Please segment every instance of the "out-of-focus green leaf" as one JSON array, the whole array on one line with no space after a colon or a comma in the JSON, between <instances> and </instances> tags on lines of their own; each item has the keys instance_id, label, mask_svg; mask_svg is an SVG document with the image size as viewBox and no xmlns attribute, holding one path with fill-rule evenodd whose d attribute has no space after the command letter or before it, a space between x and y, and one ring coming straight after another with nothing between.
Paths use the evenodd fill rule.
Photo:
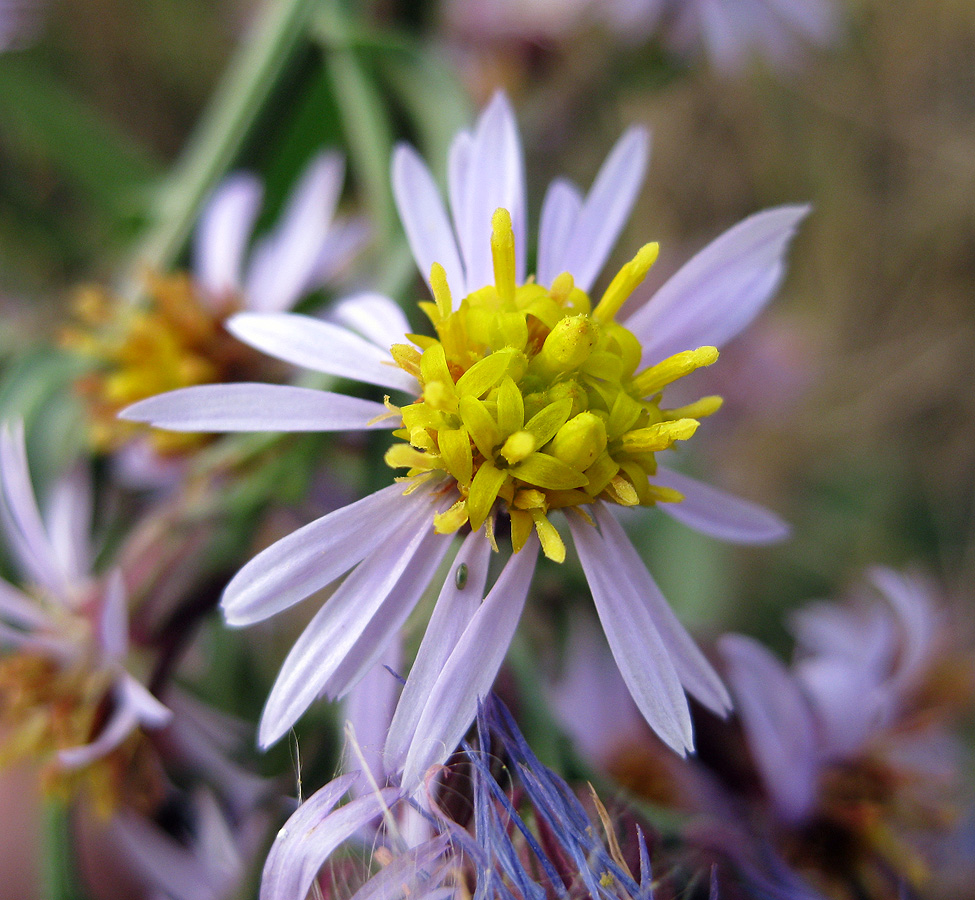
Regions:
<instances>
[{"instance_id":1,"label":"out-of-focus green leaf","mask_svg":"<svg viewBox=\"0 0 975 900\"><path fill-rule=\"evenodd\" d=\"M104 211L114 216L131 217L136 208L138 192L160 173L158 164L129 137L106 121L43 70L30 64L30 56L7 54L0 56L0 126L6 142L28 157L45 159L63 179L82 191Z\"/></svg>"}]
</instances>

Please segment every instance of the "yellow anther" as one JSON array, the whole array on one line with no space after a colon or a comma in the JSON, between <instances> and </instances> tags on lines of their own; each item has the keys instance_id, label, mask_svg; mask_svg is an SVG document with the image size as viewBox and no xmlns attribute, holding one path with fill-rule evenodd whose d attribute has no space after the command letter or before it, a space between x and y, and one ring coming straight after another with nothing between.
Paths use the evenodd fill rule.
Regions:
<instances>
[{"instance_id":1,"label":"yellow anther","mask_svg":"<svg viewBox=\"0 0 975 900\"><path fill-rule=\"evenodd\" d=\"M697 419L705 418L717 412L723 405L723 397L716 395L709 395L682 407L670 409L662 409L661 414L668 419L692 418Z\"/></svg>"},{"instance_id":2,"label":"yellow anther","mask_svg":"<svg viewBox=\"0 0 975 900\"><path fill-rule=\"evenodd\" d=\"M546 557L557 563L564 562L566 554L564 542L556 529L541 510L533 509L530 513L539 538L542 550Z\"/></svg>"},{"instance_id":3,"label":"yellow anther","mask_svg":"<svg viewBox=\"0 0 975 900\"><path fill-rule=\"evenodd\" d=\"M717 360L719 355L717 348L710 346L703 346L693 350L679 352L646 369L635 377L631 386L639 397L648 397L673 382L699 368L709 366Z\"/></svg>"},{"instance_id":4,"label":"yellow anther","mask_svg":"<svg viewBox=\"0 0 975 900\"><path fill-rule=\"evenodd\" d=\"M434 514L434 528L437 533L444 534L450 534L455 532L467 522L468 518L466 501L459 500L443 513Z\"/></svg>"},{"instance_id":5,"label":"yellow anther","mask_svg":"<svg viewBox=\"0 0 975 900\"><path fill-rule=\"evenodd\" d=\"M699 421L692 419L681 419L661 422L648 427L634 430L623 436L621 440L623 451L630 453L640 453L661 451L670 447L675 441L689 439L699 427Z\"/></svg>"},{"instance_id":6,"label":"yellow anther","mask_svg":"<svg viewBox=\"0 0 975 900\"><path fill-rule=\"evenodd\" d=\"M534 436L528 431L520 430L509 436L505 441L499 453L511 464L519 463L535 451L537 447Z\"/></svg>"},{"instance_id":7,"label":"yellow anther","mask_svg":"<svg viewBox=\"0 0 975 900\"><path fill-rule=\"evenodd\" d=\"M539 354L536 358L538 365L549 372L562 372L567 373L580 367L589 357L597 340L598 330L595 322L587 316L580 315L563 318L555 326L546 338Z\"/></svg>"},{"instance_id":8,"label":"yellow anther","mask_svg":"<svg viewBox=\"0 0 975 900\"><path fill-rule=\"evenodd\" d=\"M515 297L516 279L515 250L514 237L510 213L505 208L498 208L493 215L491 244L495 283L499 295L504 305L513 305Z\"/></svg>"},{"instance_id":9,"label":"yellow anther","mask_svg":"<svg viewBox=\"0 0 975 900\"><path fill-rule=\"evenodd\" d=\"M440 263L434 262L431 268L431 286L435 299L437 309L442 319L446 319L452 312L452 298L444 267Z\"/></svg>"},{"instance_id":10,"label":"yellow anther","mask_svg":"<svg viewBox=\"0 0 975 900\"><path fill-rule=\"evenodd\" d=\"M563 425L552 440L550 451L552 455L578 470L584 471L603 453L607 445L607 434L605 422L598 416L591 412L581 412Z\"/></svg>"},{"instance_id":11,"label":"yellow anther","mask_svg":"<svg viewBox=\"0 0 975 900\"><path fill-rule=\"evenodd\" d=\"M644 245L630 262L624 265L613 279L592 314L598 321L607 322L613 318L633 291L643 280L657 258L660 246L655 242Z\"/></svg>"},{"instance_id":12,"label":"yellow anther","mask_svg":"<svg viewBox=\"0 0 975 900\"><path fill-rule=\"evenodd\" d=\"M574 287L574 280L572 275L568 272L563 272L553 280L550 292L551 298L560 306L564 306Z\"/></svg>"}]
</instances>

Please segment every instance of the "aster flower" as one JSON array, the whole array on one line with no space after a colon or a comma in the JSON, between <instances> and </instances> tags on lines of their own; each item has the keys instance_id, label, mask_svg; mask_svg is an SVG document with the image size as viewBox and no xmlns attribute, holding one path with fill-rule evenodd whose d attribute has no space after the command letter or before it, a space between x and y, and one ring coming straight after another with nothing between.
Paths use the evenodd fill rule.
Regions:
<instances>
[{"instance_id":1,"label":"aster flower","mask_svg":"<svg viewBox=\"0 0 975 900\"><path fill-rule=\"evenodd\" d=\"M766 511L661 466L658 455L695 432L701 418L719 409L720 398L708 397L677 410L661 399L667 385L717 358L717 348L744 328L771 297L783 276L785 250L807 207L781 207L754 216L724 234L681 269L648 303L620 323L616 314L656 258L657 245L647 244L613 279L597 304L588 295L637 197L647 160L648 134L634 127L615 146L586 197L565 179L552 184L543 203L536 277L525 277L525 190L521 144L507 100L498 94L473 129L455 138L449 164L450 217L426 167L411 147L399 146L393 160L394 194L413 253L435 299L420 304L437 336L416 335L393 302L376 294L354 298L337 307L332 323L286 314L234 316L227 326L239 339L290 363L385 388L411 399L383 404L330 392L261 383L195 387L143 401L123 412L124 418L178 431L315 431L392 428L395 441L385 456L390 468L406 471L389 486L294 532L255 557L228 584L222 603L228 623L241 626L270 617L353 570L314 617L285 662L265 708L259 736L263 746L278 740L317 696L342 697L373 665L402 626L459 532L465 534L399 702L386 745L387 764L404 768L405 783L417 785L427 767L445 759L467 729L503 660L526 599L538 553L561 563L566 547L554 521L562 514L577 549L614 657L643 716L670 746L682 753L693 744L684 688L717 712L729 708L725 688L669 608L610 508L654 505L700 531L747 544L779 539L787 532L780 520ZM487 593L489 554L509 528L512 554Z\"/></svg>"},{"instance_id":2,"label":"aster flower","mask_svg":"<svg viewBox=\"0 0 975 900\"><path fill-rule=\"evenodd\" d=\"M124 742L140 729L158 729L169 721L170 711L124 668L128 645L126 597L121 575L117 570L100 580L91 575L91 550L87 539L90 516L90 485L78 472L61 481L53 490L46 517L42 517L30 481L22 423L5 423L0 431L0 511L8 544L28 586L21 590L0 579L0 719L3 735L0 756L4 762L25 758L42 761L52 782L64 781L121 748Z\"/></svg>"},{"instance_id":3,"label":"aster flower","mask_svg":"<svg viewBox=\"0 0 975 900\"><path fill-rule=\"evenodd\" d=\"M158 454L176 454L199 444L199 438L155 433L150 448L131 439L143 430L118 422L116 413L127 404L171 388L265 376L268 370L261 357L232 337L224 328L224 320L235 311L277 312L292 308L304 295L336 279L369 235L362 219L334 219L344 179L344 159L338 152L320 152L311 160L292 192L276 226L246 252L261 205L264 186L251 173L234 173L217 188L203 210L194 236L192 273L147 274L148 301L142 307L111 299L95 288L82 292L77 309L85 327L68 330L64 342L97 363L96 371L82 379L79 387L91 406L93 441L98 450L126 450L127 469L137 473L159 467Z\"/></svg>"},{"instance_id":4,"label":"aster flower","mask_svg":"<svg viewBox=\"0 0 975 900\"><path fill-rule=\"evenodd\" d=\"M392 787L366 793L341 806L336 806L359 776L354 772L335 779L303 804L280 831L265 863L260 900L281 900L305 897L316 879L324 897L384 898L478 898L482 900L527 900L551 896L613 900L652 900L653 891L648 850L640 830L628 859L604 807L592 793L598 821L585 808L568 784L538 761L505 708L495 698L488 698L478 716L478 746L465 745L457 763L469 765L469 795L455 778L451 792L463 791L473 811L466 826L449 811L450 795L409 799ZM404 805L425 816L431 835L414 844L405 843L394 824ZM357 866L349 850L367 858ZM513 784L500 776L510 771ZM499 773L497 760L507 763Z\"/></svg>"}]
</instances>

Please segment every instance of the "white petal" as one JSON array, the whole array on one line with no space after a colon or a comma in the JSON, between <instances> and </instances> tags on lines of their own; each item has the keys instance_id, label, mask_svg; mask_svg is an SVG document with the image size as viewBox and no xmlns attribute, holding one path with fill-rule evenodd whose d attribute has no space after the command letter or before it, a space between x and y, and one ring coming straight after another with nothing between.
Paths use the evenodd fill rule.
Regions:
<instances>
[{"instance_id":1,"label":"white petal","mask_svg":"<svg viewBox=\"0 0 975 900\"><path fill-rule=\"evenodd\" d=\"M620 524L606 504L598 502L595 506L596 519L604 540L604 546L612 555L610 565L619 564L619 572L627 578L645 604L650 616L666 647L683 686L703 704L717 714L723 715L731 709L731 701L722 681L685 628L679 621Z\"/></svg>"},{"instance_id":2,"label":"white petal","mask_svg":"<svg viewBox=\"0 0 975 900\"><path fill-rule=\"evenodd\" d=\"M306 316L292 313L241 313L230 318L226 324L227 330L243 342L263 352L297 366L388 388L408 391L415 388L415 379L396 366L388 350L382 350L343 327Z\"/></svg>"},{"instance_id":3,"label":"white petal","mask_svg":"<svg viewBox=\"0 0 975 900\"><path fill-rule=\"evenodd\" d=\"M577 187L566 179L556 179L550 184L543 202L540 221L538 245L537 282L550 287L556 276L566 270L566 251L577 222L583 199Z\"/></svg>"},{"instance_id":4,"label":"white petal","mask_svg":"<svg viewBox=\"0 0 975 900\"><path fill-rule=\"evenodd\" d=\"M68 602L71 586L55 553L44 527L31 482L27 459L23 422L5 422L0 431L0 506L7 540L28 577L39 585L46 587L60 600Z\"/></svg>"},{"instance_id":5,"label":"white petal","mask_svg":"<svg viewBox=\"0 0 975 900\"><path fill-rule=\"evenodd\" d=\"M647 304L633 314L624 324L641 342L644 349L642 365L651 365L675 353L705 345L721 347L742 331L771 299L784 276L786 252L799 224L811 210L809 206L782 206L753 215L727 231L697 254L660 288Z\"/></svg>"},{"instance_id":6,"label":"white petal","mask_svg":"<svg viewBox=\"0 0 975 900\"><path fill-rule=\"evenodd\" d=\"M44 520L53 551L69 581L79 582L89 575L91 567L91 552L89 538L92 509L91 479L84 469L77 467L55 483L47 500Z\"/></svg>"},{"instance_id":7,"label":"white petal","mask_svg":"<svg viewBox=\"0 0 975 900\"><path fill-rule=\"evenodd\" d=\"M356 257L369 242L372 237L373 231L368 221L359 217L344 220L337 220L332 224L326 237L322 243L308 280L309 289L326 284L342 275Z\"/></svg>"},{"instance_id":8,"label":"white petal","mask_svg":"<svg viewBox=\"0 0 975 900\"><path fill-rule=\"evenodd\" d=\"M602 269L630 214L644 180L649 154L649 133L645 128L634 126L627 130L617 142L602 166L584 202L562 260L562 266L572 274L578 287L587 293Z\"/></svg>"},{"instance_id":9,"label":"white petal","mask_svg":"<svg viewBox=\"0 0 975 900\"><path fill-rule=\"evenodd\" d=\"M293 900L306 896L320 868L336 848L389 807L399 797L396 789L385 789L378 794L368 794L351 801L337 811L329 812L338 798L333 799L335 789L328 785L299 807L278 834L270 851L263 872L259 900Z\"/></svg>"},{"instance_id":10,"label":"white petal","mask_svg":"<svg viewBox=\"0 0 975 900\"><path fill-rule=\"evenodd\" d=\"M469 225L470 191L473 185L469 173L474 144L472 134L467 131L460 131L454 137L451 143L448 156L448 184L450 207L455 230L462 255L466 258L466 247L470 246L470 236L464 231Z\"/></svg>"},{"instance_id":11,"label":"white petal","mask_svg":"<svg viewBox=\"0 0 975 900\"><path fill-rule=\"evenodd\" d=\"M524 280L525 254L525 178L522 148L515 118L508 101L503 93L497 92L479 118L474 134L470 161L467 168L467 220L460 232L465 242L462 248L466 265L468 293L494 282L493 263L491 249L492 217L497 208L504 208L510 212L515 239L516 265L516 279L519 284Z\"/></svg>"},{"instance_id":12,"label":"white petal","mask_svg":"<svg viewBox=\"0 0 975 900\"><path fill-rule=\"evenodd\" d=\"M522 550L511 557L494 585L474 615L451 653L427 699L405 762L402 780L404 790L411 792L417 788L429 768L444 761L456 747L476 715L477 701L488 694L509 647L527 596L539 549L538 539L532 536Z\"/></svg>"},{"instance_id":13,"label":"white petal","mask_svg":"<svg viewBox=\"0 0 975 900\"><path fill-rule=\"evenodd\" d=\"M385 754L390 767L402 765L416 729L417 723L425 702L448 658L480 604L484 594L492 546L481 530L468 535L456 557L441 592L399 700L386 739ZM459 588L457 572L463 565L467 580Z\"/></svg>"},{"instance_id":14,"label":"white petal","mask_svg":"<svg viewBox=\"0 0 975 900\"><path fill-rule=\"evenodd\" d=\"M394 150L392 169L394 197L405 232L420 273L429 284L432 265L436 262L443 266L452 292L460 297L466 294L464 272L453 231L438 190L425 164L412 147L402 144Z\"/></svg>"},{"instance_id":15,"label":"white petal","mask_svg":"<svg viewBox=\"0 0 975 900\"><path fill-rule=\"evenodd\" d=\"M656 483L679 491L685 496L681 502L659 504L658 508L672 518L697 531L728 542L740 544L763 544L777 542L788 538L791 527L776 515L763 507L661 466L654 477Z\"/></svg>"},{"instance_id":16,"label":"white petal","mask_svg":"<svg viewBox=\"0 0 975 900\"><path fill-rule=\"evenodd\" d=\"M136 403L120 412L119 417L125 420L148 423L160 428L183 432L306 432L360 430L389 427L389 421L372 421L388 413L383 404L330 392L284 385L253 383L237 383L193 386L158 395Z\"/></svg>"},{"instance_id":17,"label":"white petal","mask_svg":"<svg viewBox=\"0 0 975 900\"><path fill-rule=\"evenodd\" d=\"M310 163L293 191L277 228L255 246L245 280L245 296L248 309L260 311L279 311L291 308L303 294L312 288L311 280L323 246L327 239L344 177L344 161L340 153L319 153Z\"/></svg>"},{"instance_id":18,"label":"white petal","mask_svg":"<svg viewBox=\"0 0 975 900\"><path fill-rule=\"evenodd\" d=\"M391 299L382 295L373 293L364 293L346 299L337 304L330 312L331 316L342 325L357 332L381 349L388 351L393 344L404 342L406 333L413 332L402 309Z\"/></svg>"},{"instance_id":19,"label":"white petal","mask_svg":"<svg viewBox=\"0 0 975 900\"><path fill-rule=\"evenodd\" d=\"M195 278L210 297L222 298L241 289L243 254L259 210L263 194L263 186L256 177L245 173L237 173L228 177L218 186L205 206L194 234L193 245L193 261Z\"/></svg>"},{"instance_id":20,"label":"white petal","mask_svg":"<svg viewBox=\"0 0 975 900\"><path fill-rule=\"evenodd\" d=\"M352 504L332 512L286 536L257 555L238 572L226 587L221 603L228 623L237 626L250 624L280 612L330 583L376 550L408 519L415 521L423 511L428 511L432 521L433 510L424 487L405 497L402 484L393 484Z\"/></svg>"},{"instance_id":21,"label":"white petal","mask_svg":"<svg viewBox=\"0 0 975 900\"><path fill-rule=\"evenodd\" d=\"M266 748L280 739L323 690L391 593L399 590L401 579L423 544L433 533L430 519L422 508L413 508L423 519L410 518L383 541L382 548L366 559L352 572L312 619L289 653L275 681L263 711L259 731L259 744Z\"/></svg>"},{"instance_id":22,"label":"white petal","mask_svg":"<svg viewBox=\"0 0 975 900\"><path fill-rule=\"evenodd\" d=\"M569 523L574 542L611 650L630 693L647 722L664 742L681 755L693 748L693 735L689 711L679 677L647 607L630 582L615 566L610 542L601 537L595 528L576 516L569 516Z\"/></svg>"},{"instance_id":23,"label":"white petal","mask_svg":"<svg viewBox=\"0 0 975 900\"><path fill-rule=\"evenodd\" d=\"M750 749L766 788L783 816L792 821L800 820L810 811L815 800L818 772L816 739L813 719L808 704L787 669L758 642L741 635L726 635L719 641L719 649L728 666L728 677Z\"/></svg>"},{"instance_id":24,"label":"white petal","mask_svg":"<svg viewBox=\"0 0 975 900\"><path fill-rule=\"evenodd\" d=\"M121 699L117 701L120 706L124 706L132 711L136 719L142 727L152 729L160 728L168 724L172 717L172 712L156 698L140 683L127 673L123 673L117 687L117 695L121 695Z\"/></svg>"},{"instance_id":25,"label":"white petal","mask_svg":"<svg viewBox=\"0 0 975 900\"><path fill-rule=\"evenodd\" d=\"M102 606L98 623L98 638L103 657L108 662L119 662L124 659L128 648L128 619L127 596L121 570L115 568L107 577L103 591Z\"/></svg>"}]
</instances>

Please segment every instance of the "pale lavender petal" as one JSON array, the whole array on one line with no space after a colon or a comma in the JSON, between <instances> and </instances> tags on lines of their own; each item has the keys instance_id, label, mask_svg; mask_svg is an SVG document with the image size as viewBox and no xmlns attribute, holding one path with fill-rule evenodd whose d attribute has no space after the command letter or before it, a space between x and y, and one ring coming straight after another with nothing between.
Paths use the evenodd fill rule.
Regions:
<instances>
[{"instance_id":1,"label":"pale lavender petal","mask_svg":"<svg viewBox=\"0 0 975 900\"><path fill-rule=\"evenodd\" d=\"M50 623L50 618L36 602L33 598L11 585L4 579L0 578L0 618L19 627L31 629L42 628Z\"/></svg>"},{"instance_id":2,"label":"pale lavender petal","mask_svg":"<svg viewBox=\"0 0 975 900\"><path fill-rule=\"evenodd\" d=\"M767 790L782 816L791 821L801 820L812 809L817 792L818 766L815 726L809 706L786 667L758 642L741 635L726 635L719 641L719 649L728 666L728 677L751 753Z\"/></svg>"},{"instance_id":3,"label":"pale lavender petal","mask_svg":"<svg viewBox=\"0 0 975 900\"><path fill-rule=\"evenodd\" d=\"M237 383L193 386L154 396L126 408L118 415L122 419L150 424L163 429L182 432L319 432L389 428L389 420L375 421L379 417L385 417L389 411L380 403L321 390L284 385L256 383Z\"/></svg>"},{"instance_id":4,"label":"pale lavender petal","mask_svg":"<svg viewBox=\"0 0 975 900\"><path fill-rule=\"evenodd\" d=\"M437 262L444 268L448 283L453 293L462 296L467 293L464 272L453 231L438 190L425 164L412 147L401 144L394 151L392 169L394 197L405 232L420 273L429 284L432 265Z\"/></svg>"},{"instance_id":5,"label":"pale lavender petal","mask_svg":"<svg viewBox=\"0 0 975 900\"><path fill-rule=\"evenodd\" d=\"M731 701L724 684L693 639L677 618L617 519L606 503L597 503L593 508L606 548L611 555L610 565L617 565L621 576L626 577L646 606L652 620L666 647L683 686L704 705L720 716L726 714L731 709Z\"/></svg>"},{"instance_id":6,"label":"pale lavender petal","mask_svg":"<svg viewBox=\"0 0 975 900\"><path fill-rule=\"evenodd\" d=\"M389 766L402 766L425 702L448 658L480 604L484 595L492 547L482 530L468 534L456 557L441 592L399 700L386 739L385 754ZM457 574L461 567L466 574L459 581Z\"/></svg>"},{"instance_id":7,"label":"pale lavender petal","mask_svg":"<svg viewBox=\"0 0 975 900\"><path fill-rule=\"evenodd\" d=\"M921 578L899 573L887 567L874 567L868 573L872 582L888 601L897 617L901 632L901 643L895 678L901 688L906 687L921 674L925 666L931 662L930 656L940 622L931 600L931 589Z\"/></svg>"},{"instance_id":8,"label":"pale lavender petal","mask_svg":"<svg viewBox=\"0 0 975 900\"><path fill-rule=\"evenodd\" d=\"M575 229L582 203L582 197L577 187L567 180L562 178L552 181L546 193L542 207L539 230L538 245L537 282L550 287L555 278L567 269L565 252Z\"/></svg>"},{"instance_id":9,"label":"pale lavender petal","mask_svg":"<svg viewBox=\"0 0 975 900\"><path fill-rule=\"evenodd\" d=\"M377 794L368 794L351 801L336 811L331 811L337 799L332 782L301 805L279 832L271 848L263 872L259 900L293 900L306 896L319 870L334 850L392 804L399 797L396 789L386 789Z\"/></svg>"},{"instance_id":10,"label":"pale lavender petal","mask_svg":"<svg viewBox=\"0 0 975 900\"><path fill-rule=\"evenodd\" d=\"M383 605L383 601L400 587L401 578L433 531L430 513L422 506L412 506L410 516L382 541L381 547L363 561L327 600L312 619L287 656L275 681L262 714L259 730L259 744L266 748L280 739L325 688L328 682L356 645L359 638Z\"/></svg>"},{"instance_id":11,"label":"pale lavender petal","mask_svg":"<svg viewBox=\"0 0 975 900\"><path fill-rule=\"evenodd\" d=\"M228 177L216 189L203 210L193 238L193 264L195 278L210 297L223 298L240 290L242 284L243 254L258 214L263 194L263 187L259 179L247 173L238 173Z\"/></svg>"},{"instance_id":12,"label":"pale lavender petal","mask_svg":"<svg viewBox=\"0 0 975 900\"><path fill-rule=\"evenodd\" d=\"M354 330L381 349L388 351L393 344L405 342L405 334L413 332L402 309L391 299L380 294L364 293L339 302L329 313L338 322L348 328Z\"/></svg>"},{"instance_id":13,"label":"pale lavender petal","mask_svg":"<svg viewBox=\"0 0 975 900\"><path fill-rule=\"evenodd\" d=\"M777 542L788 538L791 527L776 515L763 507L661 466L654 477L655 483L678 491L684 495L683 501L661 503L657 507L672 518L693 529L724 541L740 544L763 544Z\"/></svg>"},{"instance_id":14,"label":"pale lavender petal","mask_svg":"<svg viewBox=\"0 0 975 900\"><path fill-rule=\"evenodd\" d=\"M693 747L693 734L688 706L678 674L647 606L628 577L622 579L613 552L615 542L602 538L594 527L576 516L569 516L569 525L608 643L630 693L647 722L664 742L682 756Z\"/></svg>"},{"instance_id":15,"label":"pale lavender petal","mask_svg":"<svg viewBox=\"0 0 975 900\"><path fill-rule=\"evenodd\" d=\"M562 266L572 274L576 284L581 290L588 292L602 269L630 214L644 180L649 154L649 132L644 127L634 126L627 130L617 142L602 166L582 206L562 259Z\"/></svg>"},{"instance_id":16,"label":"pale lavender petal","mask_svg":"<svg viewBox=\"0 0 975 900\"><path fill-rule=\"evenodd\" d=\"M247 307L252 310L269 312L289 309L312 286L310 282L320 255L321 249L327 238L344 178L344 161L340 153L320 153L312 160L292 194L279 224L273 233L259 241L252 254L244 289Z\"/></svg>"},{"instance_id":17,"label":"pale lavender petal","mask_svg":"<svg viewBox=\"0 0 975 900\"><path fill-rule=\"evenodd\" d=\"M124 707L131 710L140 724L145 728L154 729L160 728L168 724L172 717L172 712L146 689L142 684L127 673L123 673L116 687L116 701L119 707Z\"/></svg>"},{"instance_id":18,"label":"pale lavender petal","mask_svg":"<svg viewBox=\"0 0 975 900\"><path fill-rule=\"evenodd\" d=\"M237 338L262 352L297 366L387 388L408 391L415 389L415 379L396 366L388 350L379 348L343 327L306 316L292 313L244 313L233 316L226 324L227 329Z\"/></svg>"},{"instance_id":19,"label":"pale lavender petal","mask_svg":"<svg viewBox=\"0 0 975 900\"><path fill-rule=\"evenodd\" d=\"M429 694L406 758L402 780L404 790L411 792L417 788L429 768L444 761L456 747L476 715L477 701L487 695L506 654L526 600L539 550L538 539L532 536L522 550L510 558L496 582L470 621L446 662Z\"/></svg>"},{"instance_id":20,"label":"pale lavender petal","mask_svg":"<svg viewBox=\"0 0 975 900\"><path fill-rule=\"evenodd\" d=\"M121 571L115 568L106 578L98 624L98 641L104 660L109 663L123 661L128 649L128 620L127 595Z\"/></svg>"},{"instance_id":21,"label":"pale lavender petal","mask_svg":"<svg viewBox=\"0 0 975 900\"><path fill-rule=\"evenodd\" d=\"M91 567L91 552L89 539L92 511L91 479L83 467L77 467L54 484L46 504L44 520L53 551L69 581L80 582L89 574Z\"/></svg>"},{"instance_id":22,"label":"pale lavender petal","mask_svg":"<svg viewBox=\"0 0 975 900\"><path fill-rule=\"evenodd\" d=\"M0 432L0 505L6 536L26 575L39 585L48 588L61 602L68 602L70 594L70 583L62 569L44 527L29 475L23 421L5 422Z\"/></svg>"},{"instance_id":23,"label":"pale lavender petal","mask_svg":"<svg viewBox=\"0 0 975 900\"><path fill-rule=\"evenodd\" d=\"M402 484L393 484L354 503L330 513L283 538L260 553L244 566L228 584L221 601L227 623L237 626L252 624L287 608L330 583L381 547L405 520L416 521L425 514L434 515L428 492L424 487L405 497Z\"/></svg>"},{"instance_id":24,"label":"pale lavender petal","mask_svg":"<svg viewBox=\"0 0 975 900\"><path fill-rule=\"evenodd\" d=\"M469 173L474 144L472 134L467 131L461 131L456 134L451 143L448 156L448 185L451 214L462 255L466 256L465 248L469 246L471 241L470 236L465 230L470 224L469 211L471 200L470 192L472 185Z\"/></svg>"},{"instance_id":25,"label":"pale lavender petal","mask_svg":"<svg viewBox=\"0 0 975 900\"><path fill-rule=\"evenodd\" d=\"M455 868L448 858L448 864L435 865L450 844L450 835L445 833L397 855L355 893L349 900L438 900L432 892ZM458 898L462 896L459 888L448 888L441 899Z\"/></svg>"},{"instance_id":26,"label":"pale lavender petal","mask_svg":"<svg viewBox=\"0 0 975 900\"><path fill-rule=\"evenodd\" d=\"M326 238L322 244L308 281L309 288L326 284L341 275L350 265L354 257L360 253L372 237L372 229L368 221L362 218L357 217L346 220L338 220L333 223Z\"/></svg>"},{"instance_id":27,"label":"pale lavender petal","mask_svg":"<svg viewBox=\"0 0 975 900\"><path fill-rule=\"evenodd\" d=\"M644 350L642 365L651 365L675 353L707 345L721 347L746 328L773 296L785 274L785 256L799 224L809 214L810 206L784 206L758 213L744 220L720 236L691 259L655 293L649 302L635 312L624 324L642 343Z\"/></svg>"},{"instance_id":28,"label":"pale lavender petal","mask_svg":"<svg viewBox=\"0 0 975 900\"><path fill-rule=\"evenodd\" d=\"M479 118L474 134L466 176L468 181L465 226L458 230L465 242L462 247L466 268L468 293L494 282L493 261L491 249L492 217L497 208L504 208L510 212L515 239L516 265L516 279L519 284L524 280L526 227L525 214L525 178L522 148L516 121L507 98L499 90Z\"/></svg>"}]
</instances>

